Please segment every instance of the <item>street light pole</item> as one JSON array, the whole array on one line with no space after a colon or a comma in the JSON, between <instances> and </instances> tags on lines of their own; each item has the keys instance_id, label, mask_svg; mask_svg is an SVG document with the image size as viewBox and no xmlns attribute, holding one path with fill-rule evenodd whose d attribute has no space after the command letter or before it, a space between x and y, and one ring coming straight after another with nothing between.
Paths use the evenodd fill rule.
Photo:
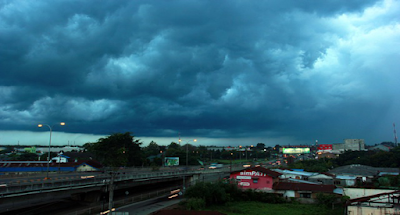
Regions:
<instances>
[{"instance_id":1,"label":"street light pole","mask_svg":"<svg viewBox=\"0 0 400 215\"><path fill-rule=\"evenodd\" d=\"M48 150L47 167L47 171L46 178L44 179L49 179L49 168L50 158L50 154L52 134L52 130L53 130L52 128L54 125L52 126L51 126L47 124L38 124L38 128L39 127L47 126L49 128L50 132L49 145ZM65 124L64 122L60 122L59 125L64 126ZM58 124L55 124L56 125L58 125Z\"/></svg>"},{"instance_id":2,"label":"street light pole","mask_svg":"<svg viewBox=\"0 0 400 215\"><path fill-rule=\"evenodd\" d=\"M188 169L188 145L190 141L186 141L186 172ZM186 188L185 186L186 184L185 181L185 177L187 176L183 175L183 188L184 192ZM193 139L194 142L198 141L196 140L198 139ZM179 139L179 143L180 142L183 140Z\"/></svg>"},{"instance_id":3,"label":"street light pole","mask_svg":"<svg viewBox=\"0 0 400 215\"><path fill-rule=\"evenodd\" d=\"M186 168L188 168L188 146L189 142L190 142L192 141L187 141L186 144ZM197 139L193 139L194 142L197 142ZM180 142L183 140L179 139L179 143Z\"/></svg>"}]
</instances>

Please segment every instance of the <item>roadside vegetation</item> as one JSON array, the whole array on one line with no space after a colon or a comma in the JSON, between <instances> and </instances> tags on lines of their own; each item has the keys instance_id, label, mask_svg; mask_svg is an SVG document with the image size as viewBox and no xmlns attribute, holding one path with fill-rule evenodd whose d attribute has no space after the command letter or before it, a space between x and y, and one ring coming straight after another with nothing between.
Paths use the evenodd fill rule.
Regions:
<instances>
[{"instance_id":1,"label":"roadside vegetation","mask_svg":"<svg viewBox=\"0 0 400 215\"><path fill-rule=\"evenodd\" d=\"M218 211L225 214L230 215L261 215L259 214L268 215L339 215L343 214L343 207L338 207L334 209L329 208L322 205L312 204L304 204L292 203L276 204L266 203L254 201L242 201L238 202L234 202L224 205L220 206L212 206L207 208L207 210L214 211Z\"/></svg>"},{"instance_id":2,"label":"roadside vegetation","mask_svg":"<svg viewBox=\"0 0 400 215\"><path fill-rule=\"evenodd\" d=\"M187 200L183 203L187 210L202 210L219 211L226 214L244 214L248 215L269 214L280 215L278 214L291 215L299 215L303 214L306 215L320 214L324 215L339 214L343 214L343 204L346 198L341 198L334 195L324 194L317 194L317 204L308 205L299 203L294 199L287 200L277 194L268 193L251 190L241 190L234 184L228 183L231 181L220 181L216 183L199 183L187 189L185 196Z\"/></svg>"}]
</instances>

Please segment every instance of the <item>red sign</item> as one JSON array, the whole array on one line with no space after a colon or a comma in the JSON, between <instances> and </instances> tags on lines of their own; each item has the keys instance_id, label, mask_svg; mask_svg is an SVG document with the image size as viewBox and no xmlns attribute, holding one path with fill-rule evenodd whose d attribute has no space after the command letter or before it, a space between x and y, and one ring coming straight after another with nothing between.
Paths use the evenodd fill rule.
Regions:
<instances>
[{"instance_id":1,"label":"red sign","mask_svg":"<svg viewBox=\"0 0 400 215\"><path fill-rule=\"evenodd\" d=\"M332 144L319 144L318 149L318 150L322 151L327 150L332 150L333 149Z\"/></svg>"},{"instance_id":2,"label":"red sign","mask_svg":"<svg viewBox=\"0 0 400 215\"><path fill-rule=\"evenodd\" d=\"M230 177L237 180L238 184L239 187L245 189L264 189L271 190L274 182L272 177L264 173L258 171L250 170L242 170L244 171L231 173Z\"/></svg>"}]
</instances>

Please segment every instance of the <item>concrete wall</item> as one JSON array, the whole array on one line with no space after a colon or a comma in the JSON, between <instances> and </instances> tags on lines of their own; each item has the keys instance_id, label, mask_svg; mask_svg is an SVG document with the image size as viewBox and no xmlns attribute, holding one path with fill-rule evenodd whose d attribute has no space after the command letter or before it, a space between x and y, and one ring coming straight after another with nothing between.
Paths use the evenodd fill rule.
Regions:
<instances>
[{"instance_id":1,"label":"concrete wall","mask_svg":"<svg viewBox=\"0 0 400 215\"><path fill-rule=\"evenodd\" d=\"M333 144L333 150L336 151L345 151L350 150L357 151L361 151L365 150L365 143L364 139L346 139L345 138L344 143L338 144Z\"/></svg>"},{"instance_id":2,"label":"concrete wall","mask_svg":"<svg viewBox=\"0 0 400 215\"><path fill-rule=\"evenodd\" d=\"M380 208L361 206L348 206L347 209L347 214L352 215L381 215L396 214L400 214L400 212L399 208L384 208L380 207Z\"/></svg>"},{"instance_id":3,"label":"concrete wall","mask_svg":"<svg viewBox=\"0 0 400 215\"><path fill-rule=\"evenodd\" d=\"M365 150L365 143L364 139L345 139L344 142L346 149L344 150L351 150L356 151Z\"/></svg>"},{"instance_id":4,"label":"concrete wall","mask_svg":"<svg viewBox=\"0 0 400 215\"><path fill-rule=\"evenodd\" d=\"M288 191L284 191L283 196L284 197L295 197L295 191L287 190Z\"/></svg>"},{"instance_id":5,"label":"concrete wall","mask_svg":"<svg viewBox=\"0 0 400 215\"><path fill-rule=\"evenodd\" d=\"M312 198L297 198L296 200L301 203L304 204L313 204L317 203L317 200Z\"/></svg>"},{"instance_id":6,"label":"concrete wall","mask_svg":"<svg viewBox=\"0 0 400 215\"><path fill-rule=\"evenodd\" d=\"M343 188L344 195L351 197L349 198L351 199L368 196L383 193L387 193L396 191L396 190L378 189L373 189L355 188Z\"/></svg>"}]
</instances>

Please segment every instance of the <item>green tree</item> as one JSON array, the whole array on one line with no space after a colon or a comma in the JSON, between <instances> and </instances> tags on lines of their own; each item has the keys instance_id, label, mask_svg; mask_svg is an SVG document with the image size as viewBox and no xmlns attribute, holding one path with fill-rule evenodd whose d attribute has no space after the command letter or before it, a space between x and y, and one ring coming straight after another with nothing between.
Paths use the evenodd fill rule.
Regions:
<instances>
[{"instance_id":1,"label":"green tree","mask_svg":"<svg viewBox=\"0 0 400 215\"><path fill-rule=\"evenodd\" d=\"M200 160L205 161L207 158L207 156L209 153L206 146L201 146L197 147L197 148Z\"/></svg>"},{"instance_id":2,"label":"green tree","mask_svg":"<svg viewBox=\"0 0 400 215\"><path fill-rule=\"evenodd\" d=\"M184 165L186 160L186 151L178 144L174 142L171 142L171 143L167 148L165 155L167 157L179 157L179 161L181 165Z\"/></svg>"},{"instance_id":3,"label":"green tree","mask_svg":"<svg viewBox=\"0 0 400 215\"><path fill-rule=\"evenodd\" d=\"M263 150L265 148L265 144L263 143L257 143L256 148L260 150Z\"/></svg>"},{"instance_id":4,"label":"green tree","mask_svg":"<svg viewBox=\"0 0 400 215\"><path fill-rule=\"evenodd\" d=\"M339 197L333 194L319 193L316 196L317 202L321 205L326 205L324 206L329 207L331 206L335 203L340 199Z\"/></svg>"},{"instance_id":5,"label":"green tree","mask_svg":"<svg viewBox=\"0 0 400 215\"><path fill-rule=\"evenodd\" d=\"M234 158L231 156L234 156L230 154L233 153L233 152L225 150L226 149L223 149L220 156L222 159L226 159L229 160Z\"/></svg>"},{"instance_id":6,"label":"green tree","mask_svg":"<svg viewBox=\"0 0 400 215\"><path fill-rule=\"evenodd\" d=\"M25 161L32 160L30 161L38 160L38 155L35 153L24 152L20 154L18 160L27 160Z\"/></svg>"},{"instance_id":7,"label":"green tree","mask_svg":"<svg viewBox=\"0 0 400 215\"><path fill-rule=\"evenodd\" d=\"M141 143L139 139L134 139L130 132L124 133L116 133L109 136L105 138L100 138L97 142L93 143L88 143L84 145L85 149L95 154L97 159L104 165L110 167L133 166L138 166L143 164L143 154L140 147Z\"/></svg>"},{"instance_id":8,"label":"green tree","mask_svg":"<svg viewBox=\"0 0 400 215\"><path fill-rule=\"evenodd\" d=\"M153 155L157 155L159 154L161 150L160 151L160 147L156 142L152 141L151 141L148 146L143 148L144 153L146 157Z\"/></svg>"}]
</instances>

